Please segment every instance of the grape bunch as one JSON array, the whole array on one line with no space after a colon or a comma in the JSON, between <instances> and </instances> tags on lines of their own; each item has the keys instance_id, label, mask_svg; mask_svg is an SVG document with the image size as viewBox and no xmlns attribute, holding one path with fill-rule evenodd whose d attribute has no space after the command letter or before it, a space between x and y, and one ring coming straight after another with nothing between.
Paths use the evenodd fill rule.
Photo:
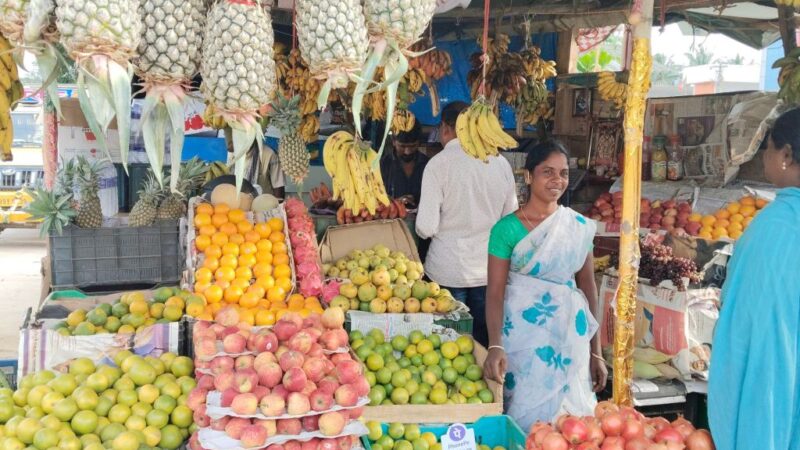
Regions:
<instances>
[{"instance_id":1,"label":"grape bunch","mask_svg":"<svg viewBox=\"0 0 800 450\"><path fill-rule=\"evenodd\" d=\"M685 290L684 278L688 278L690 284L699 283L701 280L701 275L694 261L684 258L674 257L671 247L656 243L648 242L643 242L641 246L641 256L639 272L639 277L649 278L653 286L656 286L665 280L669 280L681 291Z\"/></svg>"}]
</instances>

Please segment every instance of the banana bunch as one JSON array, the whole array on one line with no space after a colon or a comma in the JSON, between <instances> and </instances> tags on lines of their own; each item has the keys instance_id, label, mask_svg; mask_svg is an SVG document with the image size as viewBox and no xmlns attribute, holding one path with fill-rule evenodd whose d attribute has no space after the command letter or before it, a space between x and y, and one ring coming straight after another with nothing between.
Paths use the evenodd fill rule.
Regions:
<instances>
[{"instance_id":1,"label":"banana bunch","mask_svg":"<svg viewBox=\"0 0 800 450\"><path fill-rule=\"evenodd\" d=\"M392 132L394 133L405 132L410 131L414 127L416 119L413 113L407 110L403 109L399 109L395 111L395 113L392 122Z\"/></svg>"},{"instance_id":2,"label":"banana bunch","mask_svg":"<svg viewBox=\"0 0 800 450\"><path fill-rule=\"evenodd\" d=\"M774 0L777 5L792 7L796 10L800 10L800 0Z\"/></svg>"},{"instance_id":3,"label":"banana bunch","mask_svg":"<svg viewBox=\"0 0 800 450\"><path fill-rule=\"evenodd\" d=\"M366 144L345 131L338 131L328 138L323 148L323 160L325 169L332 179L333 200L341 199L345 208L351 211L353 215L359 215L365 209L370 215L375 215L381 205L387 206L391 202L386 192L377 161L378 154Z\"/></svg>"},{"instance_id":4,"label":"banana bunch","mask_svg":"<svg viewBox=\"0 0 800 450\"><path fill-rule=\"evenodd\" d=\"M508 48L510 37L504 34L500 34L493 39L490 39L487 49L487 59L481 52L472 54L470 58L472 68L468 73L467 80L471 88L472 98L478 98L480 88L483 83L484 64L486 64L486 75L483 95L488 98L498 99L510 105L514 105L523 88L528 84L529 75L526 71L525 61L521 53L509 53Z\"/></svg>"},{"instance_id":5,"label":"banana bunch","mask_svg":"<svg viewBox=\"0 0 800 450\"><path fill-rule=\"evenodd\" d=\"M208 169L205 174L205 178L204 183L207 183L221 176L228 175L230 174L230 168L224 163L219 161L215 161L209 165Z\"/></svg>"},{"instance_id":6,"label":"banana bunch","mask_svg":"<svg viewBox=\"0 0 800 450\"><path fill-rule=\"evenodd\" d=\"M217 114L216 109L213 104L207 103L204 111L202 117L204 123L210 127L214 129L219 130L225 128L226 122L221 115Z\"/></svg>"},{"instance_id":7,"label":"banana bunch","mask_svg":"<svg viewBox=\"0 0 800 450\"><path fill-rule=\"evenodd\" d=\"M598 273L599 272L603 272L610 267L611 263L611 254L598 258L594 258L593 261L594 272Z\"/></svg>"},{"instance_id":8,"label":"banana bunch","mask_svg":"<svg viewBox=\"0 0 800 450\"><path fill-rule=\"evenodd\" d=\"M15 106L16 102L24 96L24 89L19 79L17 66L12 57L12 52L13 48L9 41L0 34L0 158L3 161L12 161L13 125L11 118L11 112Z\"/></svg>"},{"instance_id":9,"label":"banana bunch","mask_svg":"<svg viewBox=\"0 0 800 450\"><path fill-rule=\"evenodd\" d=\"M634 367L634 377L644 379L662 378L671 379L677 379L681 377L680 372L670 364L671 356L656 350L650 347L640 347L636 346L633 353Z\"/></svg>"},{"instance_id":10,"label":"banana bunch","mask_svg":"<svg viewBox=\"0 0 800 450\"><path fill-rule=\"evenodd\" d=\"M507 149L516 148L519 144L503 130L497 117L494 113L492 107L479 100L475 102L465 111L460 114L456 122L456 130L457 136L463 148L467 154L484 162L488 162L488 156L498 156L500 148Z\"/></svg>"},{"instance_id":11,"label":"banana bunch","mask_svg":"<svg viewBox=\"0 0 800 450\"><path fill-rule=\"evenodd\" d=\"M598 74L598 90L602 99L606 101L613 102L617 108L621 109L624 107L627 95L627 84L618 82L616 79L616 74L613 72L602 72Z\"/></svg>"},{"instance_id":12,"label":"banana bunch","mask_svg":"<svg viewBox=\"0 0 800 450\"><path fill-rule=\"evenodd\" d=\"M779 59L773 64L772 69L780 68L778 80L779 86L779 98L791 105L795 105L800 103L800 69L800 48L795 48L784 57Z\"/></svg>"},{"instance_id":13,"label":"banana bunch","mask_svg":"<svg viewBox=\"0 0 800 450\"><path fill-rule=\"evenodd\" d=\"M429 80L433 81L437 81L452 73L452 59L449 53L445 51L433 49L419 56L409 59L409 69L420 69ZM417 53L424 52L433 45L427 40L425 41L420 41L411 47L410 51Z\"/></svg>"},{"instance_id":14,"label":"banana bunch","mask_svg":"<svg viewBox=\"0 0 800 450\"><path fill-rule=\"evenodd\" d=\"M525 71L528 76L536 80L544 81L550 78L557 76L556 63L555 61L542 59L540 55L542 50L535 46L529 46L528 48L524 49L519 53L522 58Z\"/></svg>"},{"instance_id":15,"label":"banana bunch","mask_svg":"<svg viewBox=\"0 0 800 450\"><path fill-rule=\"evenodd\" d=\"M419 93L422 89L423 84L425 81L425 73L420 69L411 69L406 72L403 80L407 85L408 91L412 93Z\"/></svg>"},{"instance_id":16,"label":"banana bunch","mask_svg":"<svg viewBox=\"0 0 800 450\"><path fill-rule=\"evenodd\" d=\"M303 116L299 131L302 138L306 143L311 143L316 141L318 137L320 126L319 118L315 115L307 115Z\"/></svg>"}]
</instances>

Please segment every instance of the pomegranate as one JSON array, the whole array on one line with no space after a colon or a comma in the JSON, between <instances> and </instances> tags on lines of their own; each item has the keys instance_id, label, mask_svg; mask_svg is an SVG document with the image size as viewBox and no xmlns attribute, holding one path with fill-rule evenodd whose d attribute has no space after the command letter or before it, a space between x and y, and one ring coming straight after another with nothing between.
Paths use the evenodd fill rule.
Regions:
<instances>
[{"instance_id":1,"label":"pomegranate","mask_svg":"<svg viewBox=\"0 0 800 450\"><path fill-rule=\"evenodd\" d=\"M625 422L623 427L622 436L626 441L636 439L634 438L644 437L644 428L643 424L639 421L634 419L628 418Z\"/></svg>"},{"instance_id":2,"label":"pomegranate","mask_svg":"<svg viewBox=\"0 0 800 450\"><path fill-rule=\"evenodd\" d=\"M572 444L576 444L584 442L588 436L588 428L586 424L576 417L570 417L562 422L560 429L563 436Z\"/></svg>"},{"instance_id":3,"label":"pomegranate","mask_svg":"<svg viewBox=\"0 0 800 450\"><path fill-rule=\"evenodd\" d=\"M593 442L584 442L574 447L574 450L599 450L599 445Z\"/></svg>"},{"instance_id":4,"label":"pomegranate","mask_svg":"<svg viewBox=\"0 0 800 450\"><path fill-rule=\"evenodd\" d=\"M649 423L645 423L643 427L644 427L644 437L649 440L653 439L657 433L657 432L656 428Z\"/></svg>"},{"instance_id":5,"label":"pomegranate","mask_svg":"<svg viewBox=\"0 0 800 450\"><path fill-rule=\"evenodd\" d=\"M598 424L589 424L588 427L587 441L593 442L598 445L601 445L606 436L605 435L600 425Z\"/></svg>"},{"instance_id":6,"label":"pomegranate","mask_svg":"<svg viewBox=\"0 0 800 450\"><path fill-rule=\"evenodd\" d=\"M622 434L624 423L622 417L620 413L615 412L606 414L601 420L601 424L602 430L606 436L614 437Z\"/></svg>"},{"instance_id":7,"label":"pomegranate","mask_svg":"<svg viewBox=\"0 0 800 450\"><path fill-rule=\"evenodd\" d=\"M666 427L670 426L670 424L665 418L661 417L655 417L657 418L650 419L649 424L655 428L656 432L659 432Z\"/></svg>"},{"instance_id":8,"label":"pomegranate","mask_svg":"<svg viewBox=\"0 0 800 450\"><path fill-rule=\"evenodd\" d=\"M625 420L631 419L639 421L643 420L644 416L639 412L634 409L634 408L625 406L627 407L622 407L619 411Z\"/></svg>"},{"instance_id":9,"label":"pomegranate","mask_svg":"<svg viewBox=\"0 0 800 450\"><path fill-rule=\"evenodd\" d=\"M556 421L555 426L556 431L561 431L563 425L565 421L571 418L573 418L573 416L569 415L565 415L558 417Z\"/></svg>"},{"instance_id":10,"label":"pomegranate","mask_svg":"<svg viewBox=\"0 0 800 450\"><path fill-rule=\"evenodd\" d=\"M686 446L682 443L674 442L667 442L666 444L667 450L684 450Z\"/></svg>"},{"instance_id":11,"label":"pomegranate","mask_svg":"<svg viewBox=\"0 0 800 450\"><path fill-rule=\"evenodd\" d=\"M667 446L664 444L652 444L647 447L647 450L668 450Z\"/></svg>"},{"instance_id":12,"label":"pomegranate","mask_svg":"<svg viewBox=\"0 0 800 450\"><path fill-rule=\"evenodd\" d=\"M647 450L652 443L652 442L642 437L638 437L627 441L625 445L625 450Z\"/></svg>"},{"instance_id":13,"label":"pomegranate","mask_svg":"<svg viewBox=\"0 0 800 450\"><path fill-rule=\"evenodd\" d=\"M539 429L534 435L534 444L537 446L541 446L546 436L554 432L554 429L549 425Z\"/></svg>"},{"instance_id":14,"label":"pomegranate","mask_svg":"<svg viewBox=\"0 0 800 450\"><path fill-rule=\"evenodd\" d=\"M625 450L625 440L620 437L607 437L604 441L602 447L601 445L600 450Z\"/></svg>"},{"instance_id":15,"label":"pomegranate","mask_svg":"<svg viewBox=\"0 0 800 450\"><path fill-rule=\"evenodd\" d=\"M562 435L556 432L551 432L545 436L542 442L542 450L568 450L569 445Z\"/></svg>"},{"instance_id":16,"label":"pomegranate","mask_svg":"<svg viewBox=\"0 0 800 450\"><path fill-rule=\"evenodd\" d=\"M672 422L672 427L676 429L682 436L685 440L690 434L692 434L695 430L694 426L688 421L682 417L681 417Z\"/></svg>"},{"instance_id":17,"label":"pomegranate","mask_svg":"<svg viewBox=\"0 0 800 450\"><path fill-rule=\"evenodd\" d=\"M594 410L595 417L602 419L607 413L619 412L619 407L611 401L602 401L597 404Z\"/></svg>"},{"instance_id":18,"label":"pomegranate","mask_svg":"<svg viewBox=\"0 0 800 450\"><path fill-rule=\"evenodd\" d=\"M667 426L657 433L654 439L655 443L662 443L666 444L670 442L680 443L682 444L684 440L683 436L674 428L670 426Z\"/></svg>"},{"instance_id":19,"label":"pomegranate","mask_svg":"<svg viewBox=\"0 0 800 450\"><path fill-rule=\"evenodd\" d=\"M715 446L712 438L710 434L707 430L697 430L693 432L686 438L685 443L688 450L715 450Z\"/></svg>"}]
</instances>

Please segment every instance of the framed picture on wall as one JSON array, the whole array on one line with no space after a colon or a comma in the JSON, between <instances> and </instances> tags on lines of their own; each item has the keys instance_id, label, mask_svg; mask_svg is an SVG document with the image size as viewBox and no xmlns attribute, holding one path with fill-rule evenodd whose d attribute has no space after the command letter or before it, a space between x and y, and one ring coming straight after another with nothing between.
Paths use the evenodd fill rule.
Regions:
<instances>
[{"instance_id":1,"label":"framed picture on wall","mask_svg":"<svg viewBox=\"0 0 800 450\"><path fill-rule=\"evenodd\" d=\"M572 117L584 117L588 116L591 109L591 90L584 88L582 89L577 89L573 90L573 106Z\"/></svg>"}]
</instances>

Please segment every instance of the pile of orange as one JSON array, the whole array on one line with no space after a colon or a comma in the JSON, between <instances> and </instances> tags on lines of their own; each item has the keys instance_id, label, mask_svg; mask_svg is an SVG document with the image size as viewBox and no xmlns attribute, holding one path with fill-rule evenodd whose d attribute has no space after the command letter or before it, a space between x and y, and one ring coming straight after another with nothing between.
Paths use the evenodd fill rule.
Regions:
<instances>
[{"instance_id":1,"label":"pile of orange","mask_svg":"<svg viewBox=\"0 0 800 450\"><path fill-rule=\"evenodd\" d=\"M711 240L717 240L727 238L734 240L738 239L754 218L769 202L763 199L747 196L730 203L723 208L710 215L702 216L698 214L693 214L688 221L700 222L702 226L698 235L698 237Z\"/></svg>"},{"instance_id":2,"label":"pile of orange","mask_svg":"<svg viewBox=\"0 0 800 450\"><path fill-rule=\"evenodd\" d=\"M292 274L284 230L284 221L278 218L272 218L265 222L253 224L245 211L231 208L224 204L213 205L201 202L195 210L194 223L196 231L195 246L199 255L195 273L194 292L203 296L207 303L205 310L195 317L204 320L211 320L224 305L237 305L242 321L255 325L272 325L279 317L279 311L290 310L308 314L322 310L318 300L304 298L301 306L295 298L294 304L289 294L293 289Z\"/></svg>"}]
</instances>

